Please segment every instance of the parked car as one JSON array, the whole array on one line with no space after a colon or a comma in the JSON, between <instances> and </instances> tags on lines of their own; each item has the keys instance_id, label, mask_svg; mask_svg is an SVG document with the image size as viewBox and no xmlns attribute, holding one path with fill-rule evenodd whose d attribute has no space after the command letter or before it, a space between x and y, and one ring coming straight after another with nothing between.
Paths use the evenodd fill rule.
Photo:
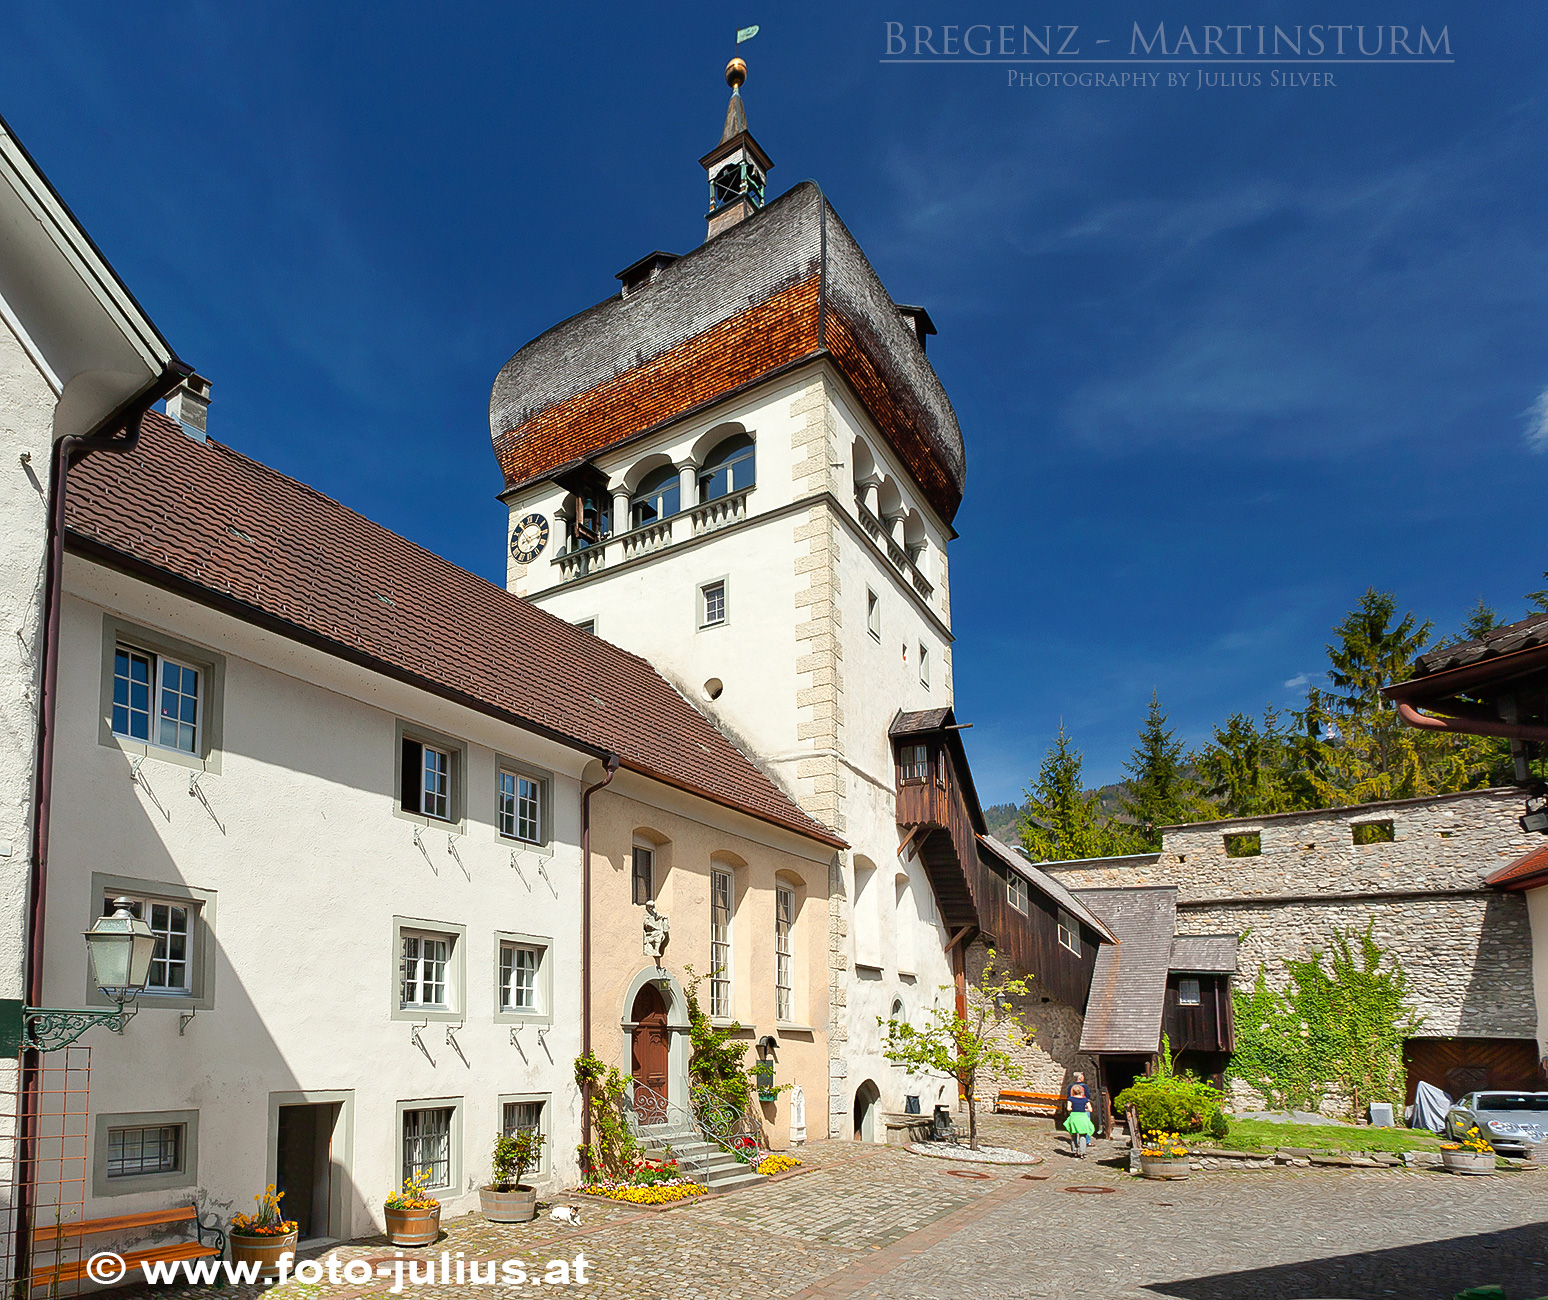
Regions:
<instances>
[{"instance_id":1,"label":"parked car","mask_svg":"<svg viewBox=\"0 0 1548 1300\"><path fill-rule=\"evenodd\" d=\"M1536 1145L1548 1140L1548 1092L1475 1092L1462 1097L1451 1106L1446 1117L1446 1136L1453 1141L1460 1141L1475 1125L1500 1155L1527 1155Z\"/></svg>"}]
</instances>

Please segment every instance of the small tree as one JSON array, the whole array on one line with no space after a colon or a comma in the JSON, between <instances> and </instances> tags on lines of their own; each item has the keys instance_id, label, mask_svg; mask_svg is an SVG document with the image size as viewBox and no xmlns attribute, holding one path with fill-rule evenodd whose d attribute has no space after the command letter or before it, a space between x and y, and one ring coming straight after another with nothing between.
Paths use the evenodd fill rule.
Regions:
<instances>
[{"instance_id":1,"label":"small tree","mask_svg":"<svg viewBox=\"0 0 1548 1300\"><path fill-rule=\"evenodd\" d=\"M979 1072L985 1070L1005 1078L1020 1078L1021 1070L1002 1045L1000 1032L1008 1028L1020 1037L1029 1040L1033 1031L1025 1025L1009 999L1029 995L1031 978L996 977L995 952L990 950L976 993L970 1000L967 1017L956 1014L954 997L949 1006L936 1006L930 1009L930 1023L919 1029L905 1021L877 1019L887 1032L883 1052L887 1059L911 1069L932 1071L953 1076L968 1104L970 1148L978 1150L976 1085ZM951 986L941 986L943 992L951 992Z\"/></svg>"},{"instance_id":2,"label":"small tree","mask_svg":"<svg viewBox=\"0 0 1548 1300\"><path fill-rule=\"evenodd\" d=\"M543 1136L537 1129L523 1128L512 1134L497 1134L492 1155L491 1186L497 1191L521 1190L521 1180L529 1170L536 1168L540 1160Z\"/></svg>"}]
</instances>

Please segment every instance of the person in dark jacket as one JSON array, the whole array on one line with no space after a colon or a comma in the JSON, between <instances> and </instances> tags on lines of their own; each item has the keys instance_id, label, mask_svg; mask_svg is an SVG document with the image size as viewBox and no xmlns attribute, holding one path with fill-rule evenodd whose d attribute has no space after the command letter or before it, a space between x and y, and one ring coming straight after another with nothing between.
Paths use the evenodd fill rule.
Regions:
<instances>
[{"instance_id":1,"label":"person in dark jacket","mask_svg":"<svg viewBox=\"0 0 1548 1300\"><path fill-rule=\"evenodd\" d=\"M1086 1086L1083 1072L1076 1072L1066 1095L1067 1115L1063 1126L1070 1135L1076 1155L1080 1158L1084 1158L1095 1131L1092 1115L1092 1098Z\"/></svg>"}]
</instances>

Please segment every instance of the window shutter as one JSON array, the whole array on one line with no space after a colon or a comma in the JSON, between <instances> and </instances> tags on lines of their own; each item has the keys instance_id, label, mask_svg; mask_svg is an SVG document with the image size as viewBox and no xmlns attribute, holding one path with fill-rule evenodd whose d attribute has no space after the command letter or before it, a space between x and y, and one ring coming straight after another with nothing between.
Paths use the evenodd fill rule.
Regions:
<instances>
[{"instance_id":1,"label":"window shutter","mask_svg":"<svg viewBox=\"0 0 1548 1300\"><path fill-rule=\"evenodd\" d=\"M420 814L423 776L423 746L418 742L405 738L402 743L401 774L401 806L404 811Z\"/></svg>"}]
</instances>

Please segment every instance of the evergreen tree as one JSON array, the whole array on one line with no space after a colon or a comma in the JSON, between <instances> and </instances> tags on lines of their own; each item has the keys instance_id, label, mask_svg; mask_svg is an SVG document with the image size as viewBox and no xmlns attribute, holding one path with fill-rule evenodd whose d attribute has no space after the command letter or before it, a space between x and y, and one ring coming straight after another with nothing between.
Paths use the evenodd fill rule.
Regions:
<instances>
[{"instance_id":1,"label":"evergreen tree","mask_svg":"<svg viewBox=\"0 0 1548 1300\"><path fill-rule=\"evenodd\" d=\"M1193 759L1207 797L1218 804L1217 816L1257 816L1293 810L1295 805L1288 778L1290 739L1282 724L1280 713L1268 705L1264 711L1261 730L1250 714L1234 713L1214 729L1212 739Z\"/></svg>"},{"instance_id":2,"label":"evergreen tree","mask_svg":"<svg viewBox=\"0 0 1548 1300\"><path fill-rule=\"evenodd\" d=\"M1548 589L1526 593L1525 599L1532 613L1548 612ZM1544 571L1543 577L1548 580L1548 571Z\"/></svg>"},{"instance_id":3,"label":"evergreen tree","mask_svg":"<svg viewBox=\"0 0 1548 1300\"><path fill-rule=\"evenodd\" d=\"M1497 611L1487 605L1480 593L1476 604L1470 612L1459 636L1459 641L1466 642L1483 639L1489 632L1502 625L1503 621Z\"/></svg>"},{"instance_id":4,"label":"evergreen tree","mask_svg":"<svg viewBox=\"0 0 1548 1300\"><path fill-rule=\"evenodd\" d=\"M1160 708L1158 694L1153 690L1147 717L1138 734L1138 744L1124 767L1129 776L1117 800L1122 813L1135 824L1131 834L1136 851L1159 851L1161 843L1160 827L1192 820L1203 811L1196 784L1185 768L1183 743L1176 737L1175 729L1167 727L1167 714Z\"/></svg>"},{"instance_id":5,"label":"evergreen tree","mask_svg":"<svg viewBox=\"0 0 1548 1300\"><path fill-rule=\"evenodd\" d=\"M1034 862L1112 856L1130 851L1128 838L1124 831L1100 815L1097 794L1085 792L1082 787L1083 757L1071 742L1062 722L1058 734L1045 755L1037 781L1026 791L1027 805L1018 824L1022 841Z\"/></svg>"},{"instance_id":6,"label":"evergreen tree","mask_svg":"<svg viewBox=\"0 0 1548 1300\"><path fill-rule=\"evenodd\" d=\"M1326 646L1330 666L1329 677L1337 692L1332 698L1347 715L1362 718L1392 710L1392 704L1379 692L1388 683L1407 679L1411 662L1427 645L1432 623L1419 624L1411 611L1398 620L1395 595L1370 587L1356 609L1347 614L1334 629L1338 642Z\"/></svg>"}]
</instances>

